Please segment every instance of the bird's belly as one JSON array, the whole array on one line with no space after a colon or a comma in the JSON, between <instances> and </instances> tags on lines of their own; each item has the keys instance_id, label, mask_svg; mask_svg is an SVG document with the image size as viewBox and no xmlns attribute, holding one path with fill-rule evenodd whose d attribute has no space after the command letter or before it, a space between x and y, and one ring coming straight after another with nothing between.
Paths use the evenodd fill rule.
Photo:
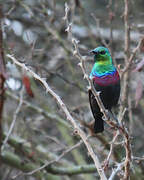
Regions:
<instances>
[{"instance_id":1,"label":"bird's belly","mask_svg":"<svg viewBox=\"0 0 144 180\"><path fill-rule=\"evenodd\" d=\"M95 83L94 84L96 90L99 91L100 91L100 97L106 109L110 109L109 110L118 103L118 101L120 94L120 81L119 81L116 83L111 85L105 86L101 86Z\"/></svg>"}]
</instances>

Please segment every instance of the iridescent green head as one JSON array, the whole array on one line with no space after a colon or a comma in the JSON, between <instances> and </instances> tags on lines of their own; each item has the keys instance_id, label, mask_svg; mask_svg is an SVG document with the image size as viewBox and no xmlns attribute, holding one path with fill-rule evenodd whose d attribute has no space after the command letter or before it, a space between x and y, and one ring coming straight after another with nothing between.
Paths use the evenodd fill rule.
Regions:
<instances>
[{"instance_id":1,"label":"iridescent green head","mask_svg":"<svg viewBox=\"0 0 144 180\"><path fill-rule=\"evenodd\" d=\"M112 60L109 50L106 48L101 46L99 47L98 47L91 51L94 55L94 63L90 76L91 79L94 76L101 76L105 75L110 74L116 71L116 70L112 62Z\"/></svg>"},{"instance_id":2,"label":"iridescent green head","mask_svg":"<svg viewBox=\"0 0 144 180\"><path fill-rule=\"evenodd\" d=\"M106 48L102 46L101 46L99 47L98 47L91 51L94 55L94 62L102 65L109 64L113 63L112 62L111 56L109 50Z\"/></svg>"}]
</instances>

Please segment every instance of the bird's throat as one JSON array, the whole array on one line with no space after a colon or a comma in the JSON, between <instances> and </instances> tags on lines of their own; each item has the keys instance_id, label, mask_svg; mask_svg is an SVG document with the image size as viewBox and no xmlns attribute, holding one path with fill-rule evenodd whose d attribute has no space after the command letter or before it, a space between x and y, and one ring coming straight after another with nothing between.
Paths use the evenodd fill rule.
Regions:
<instances>
[{"instance_id":1,"label":"bird's throat","mask_svg":"<svg viewBox=\"0 0 144 180\"><path fill-rule=\"evenodd\" d=\"M92 70L92 75L95 76L103 76L109 74L110 74L116 71L116 69L112 63L110 63L104 62L106 63L102 62L104 63L95 63L95 64Z\"/></svg>"}]
</instances>

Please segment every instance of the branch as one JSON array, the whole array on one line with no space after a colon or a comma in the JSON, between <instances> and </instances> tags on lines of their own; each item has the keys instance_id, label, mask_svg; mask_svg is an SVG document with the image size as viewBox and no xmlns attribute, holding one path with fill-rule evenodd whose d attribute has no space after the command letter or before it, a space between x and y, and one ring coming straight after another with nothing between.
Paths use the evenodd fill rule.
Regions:
<instances>
[{"instance_id":1,"label":"branch","mask_svg":"<svg viewBox=\"0 0 144 180\"><path fill-rule=\"evenodd\" d=\"M124 0L125 9L124 10L124 19L125 33L125 45L124 49L125 53L125 65L126 63L127 62L128 62L130 51L130 27L128 22L129 14L129 0Z\"/></svg>"},{"instance_id":2,"label":"branch","mask_svg":"<svg viewBox=\"0 0 144 180\"><path fill-rule=\"evenodd\" d=\"M88 79L87 80L89 84L89 89L91 89L96 99L102 113L104 114L105 120L108 120L109 119L108 112L105 108L100 98L100 92L97 92L94 87L93 81L89 78L89 76L86 72L85 62L84 59L79 52L78 47L78 42L77 40L73 38L72 41L73 44L75 48L73 53L80 61L80 63L78 64L81 68L84 75L84 79Z\"/></svg>"},{"instance_id":3,"label":"branch","mask_svg":"<svg viewBox=\"0 0 144 180\"><path fill-rule=\"evenodd\" d=\"M110 150L108 155L104 163L104 168L105 170L107 166L108 166L110 158L112 154L114 146L114 144L117 139L119 135L119 130L117 130L115 135L114 135L113 139L110 144Z\"/></svg>"},{"instance_id":4,"label":"branch","mask_svg":"<svg viewBox=\"0 0 144 180\"><path fill-rule=\"evenodd\" d=\"M2 162L10 166L15 167L15 168L25 172L31 171L37 167L35 163L28 162L24 162L23 159L22 159L18 156L11 152L5 151L3 151L2 155L1 159L2 157ZM45 177L46 180L50 180L48 179L54 180L53 176L52 176L48 174L46 174L42 172L38 172L33 175L38 179L43 179ZM14 179L18 176L16 175L16 177L11 178Z\"/></svg>"},{"instance_id":5,"label":"branch","mask_svg":"<svg viewBox=\"0 0 144 180\"><path fill-rule=\"evenodd\" d=\"M8 132L7 135L4 140L1 148L1 151L3 151L6 144L7 144L10 134L11 134L15 124L17 117L17 116L20 111L21 107L23 103L23 92L24 88L23 87L20 93L20 96L19 103L16 109L16 110L13 115L13 119Z\"/></svg>"},{"instance_id":6,"label":"branch","mask_svg":"<svg viewBox=\"0 0 144 180\"><path fill-rule=\"evenodd\" d=\"M65 168L57 167L53 165L49 166L46 168L47 172L56 175L76 175L80 174L93 173L97 172L96 168L94 164L92 164L88 165L74 166L67 168ZM16 168L23 171L24 172L28 172L33 170L36 169L37 165L33 163L29 162L23 162L23 161L19 156L12 153L13 152L4 151L4 153L2 155L2 160L4 163ZM37 176L35 177L39 178L43 176L43 172L39 171L38 173L38 171L34 174L32 175Z\"/></svg>"},{"instance_id":7,"label":"branch","mask_svg":"<svg viewBox=\"0 0 144 180\"><path fill-rule=\"evenodd\" d=\"M94 164L89 164L91 165L84 165L78 166L67 168L62 168L58 167L51 165L53 166L48 166L46 169L47 171L53 174L62 175L71 175L82 174L93 173L97 172L96 168Z\"/></svg>"},{"instance_id":8,"label":"branch","mask_svg":"<svg viewBox=\"0 0 144 180\"><path fill-rule=\"evenodd\" d=\"M4 103L4 94L5 92L4 85L6 77L5 66L4 54L3 49L3 39L2 24L2 20L3 16L2 9L2 1L0 4L0 155L1 153L2 137L2 115Z\"/></svg>"},{"instance_id":9,"label":"branch","mask_svg":"<svg viewBox=\"0 0 144 180\"><path fill-rule=\"evenodd\" d=\"M81 145L83 141L81 141L79 142L73 146L69 148L63 152L62 153L62 154L55 159L50 161L46 163L42 166L38 168L33 170L33 171L23 174L25 175L31 175L45 168L47 169L47 167L56 162L60 161L63 157L64 156L68 153L72 151L74 149Z\"/></svg>"},{"instance_id":10,"label":"branch","mask_svg":"<svg viewBox=\"0 0 144 180\"><path fill-rule=\"evenodd\" d=\"M65 31L68 33L69 37L71 37L71 41L74 46L74 48L73 55L80 60L80 63L78 64L81 68L84 76L84 80L85 79L88 81L89 85L89 89L91 89L96 99L100 109L104 116L105 120L108 120L109 119L108 112L105 108L100 98L100 92L97 92L95 88L94 87L93 81L89 78L89 76L86 71L85 63L85 59L84 58L80 53L78 47L78 43L79 41L74 38L73 39L72 32L72 23L69 23L68 18L68 13L70 9L69 8L66 2L65 5L65 14L64 19L66 22L67 27Z\"/></svg>"},{"instance_id":11,"label":"branch","mask_svg":"<svg viewBox=\"0 0 144 180\"><path fill-rule=\"evenodd\" d=\"M130 59L130 28L128 20L129 16L129 0L124 0L125 9L124 10L124 17L125 33L125 65L129 66L129 60L132 61L133 58L135 54L133 56L132 55L130 60L129 57ZM126 131L122 133L124 133L125 145L126 156L125 161L125 167L123 180L128 180L130 175L130 167L131 157L131 153L130 140L129 135L127 131ZM122 101L123 105L121 106L120 113L126 104L127 106L128 93L129 89L128 85L129 77L130 70L129 72L128 70L124 77L124 81L122 95ZM137 49L136 48L135 52L136 54Z\"/></svg>"},{"instance_id":12,"label":"branch","mask_svg":"<svg viewBox=\"0 0 144 180\"><path fill-rule=\"evenodd\" d=\"M119 171L123 168L124 164L124 162L117 164L117 168L113 170L112 174L111 175L108 180L113 180L113 179L118 172Z\"/></svg>"},{"instance_id":13,"label":"branch","mask_svg":"<svg viewBox=\"0 0 144 180\"><path fill-rule=\"evenodd\" d=\"M39 155L50 161L52 161L58 158L59 156L51 152L50 152L47 150L41 145L36 146L35 149L34 153L36 153L32 156L31 154L33 153L33 149L31 147L31 143L25 140L20 138L21 137L16 138L14 137L10 137L8 140L8 144L12 147L14 148L15 152L18 152L16 153L21 154L31 161L38 161L38 155ZM72 165L73 165L73 163L68 161L64 158L59 161L60 166L61 165L67 166ZM3 138L7 137L5 136L7 135L3 134Z\"/></svg>"},{"instance_id":14,"label":"branch","mask_svg":"<svg viewBox=\"0 0 144 180\"><path fill-rule=\"evenodd\" d=\"M78 125L69 112L66 106L59 96L52 90L45 80L40 77L39 75L34 72L23 63L21 63L14 58L14 56L7 54L7 58L8 57L16 64L22 68L27 71L36 79L40 81L45 88L46 90L46 92L50 93L52 96L60 106L60 107L63 111L67 118L67 120L69 120L75 129L75 132L80 136L84 143L87 148L88 151L94 162L98 172L100 176L103 180L105 180L107 179L104 172L101 167L101 165L98 158L94 152L91 146L88 142L86 134L84 132Z\"/></svg>"},{"instance_id":15,"label":"branch","mask_svg":"<svg viewBox=\"0 0 144 180\"><path fill-rule=\"evenodd\" d=\"M134 48L127 63L125 68L123 70L121 74L121 79L122 79L124 75L128 70L130 67L135 56L137 52L140 48L144 39L144 37L142 37L140 41L139 40L138 44L135 49Z\"/></svg>"},{"instance_id":16,"label":"branch","mask_svg":"<svg viewBox=\"0 0 144 180\"><path fill-rule=\"evenodd\" d=\"M78 43L74 38L72 41L74 45L75 49L74 51L74 55L80 60L80 62L79 64L81 68L84 75L84 78L86 78L95 97L97 101L101 111L104 115L106 122L111 126L119 130L119 133L122 134L125 140L125 149L126 153L125 164L125 175L127 176L129 173L131 157L131 151L130 138L127 130L123 125L121 122L123 117L124 117L125 112L125 108L122 112L121 115L121 117L119 117L118 122L120 122L119 125L115 122L115 118L113 116L111 117L114 121L109 120L108 112L105 108L100 98L99 94L100 93L95 90L92 80L91 80L86 72L86 69L83 57L81 55L79 52L78 47ZM110 154L111 156L111 151ZM112 152L112 149L111 150Z\"/></svg>"},{"instance_id":17,"label":"branch","mask_svg":"<svg viewBox=\"0 0 144 180\"><path fill-rule=\"evenodd\" d=\"M51 165L46 168L47 172L49 172L53 174L66 175L74 175L84 173L92 173L97 172L97 171L94 164L89 164L91 165L76 166L72 166L68 168L62 168ZM30 151L28 146L29 142L25 143L24 144L25 140L17 138L17 139L10 137L8 141L8 142L11 146L15 147L18 152L20 151L21 153L25 151L25 152L30 153ZM24 172L22 168L22 167L17 166L17 161L18 163L21 158L13 153L4 151L3 156L3 162L11 166L21 170ZM117 172L121 170L125 163L126 162L122 162L117 164L117 168L114 169L109 179L110 180L112 180L117 173ZM144 157L132 157L133 160L138 161L143 161L144 159ZM72 150L78 146L82 141L80 141L75 145L68 149L71 150ZM70 166L70 164L66 163L63 159L62 164L64 164L66 166ZM35 164L35 168L30 170L34 170L37 168ZM23 160L21 160L21 166L24 165L22 164ZM27 157L26 153L23 155ZM35 176L37 175L35 174L30 174ZM43 152L39 151L40 154ZM46 155L47 157L47 152ZM56 157L51 157L54 158ZM26 163L25 166L26 168ZM29 169L28 172L30 171ZM12 163L14 164L11 164ZM28 164L27 165L28 167Z\"/></svg>"},{"instance_id":18,"label":"branch","mask_svg":"<svg viewBox=\"0 0 144 180\"><path fill-rule=\"evenodd\" d=\"M53 113L50 113L46 111L40 107L33 104L25 100L23 100L23 104L27 106L29 108L30 108L38 113L39 113L45 117L51 120L57 121L63 125L67 128L71 128L71 126L59 116ZM19 101L19 97L15 95L13 94L15 93L10 93L10 91L6 91L6 95L7 95L12 98L16 100L17 101Z\"/></svg>"},{"instance_id":19,"label":"branch","mask_svg":"<svg viewBox=\"0 0 144 180\"><path fill-rule=\"evenodd\" d=\"M105 120L109 120L108 121L106 121L109 125L117 129L118 129L119 133L122 132L123 137L124 135L125 143L126 156L125 163L125 175L127 171L128 173L130 158L131 160L131 152L130 143L129 138L130 140L128 133L126 129L122 124L118 125L114 122L109 119L108 112L105 108L100 98L100 93L96 91L94 87L93 82L89 77L86 71L85 63L84 59L80 53L79 52L78 45L78 41L73 38L71 39L75 49L73 54L80 60L80 63L78 64L81 68L84 75L84 78L86 78L88 82L90 87L89 87L92 91L96 99L102 113L104 114ZM110 157L113 149L113 145L111 145L111 147L107 160L107 164L108 162ZM71 23L67 28L68 33L71 33ZM115 119L112 115L113 120L115 120ZM125 113L125 108L124 111Z\"/></svg>"}]
</instances>

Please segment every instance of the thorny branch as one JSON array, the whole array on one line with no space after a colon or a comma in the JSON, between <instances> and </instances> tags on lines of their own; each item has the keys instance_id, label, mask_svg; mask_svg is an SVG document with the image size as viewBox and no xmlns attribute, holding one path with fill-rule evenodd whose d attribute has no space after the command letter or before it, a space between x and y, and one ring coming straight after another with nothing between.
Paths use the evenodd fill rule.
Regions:
<instances>
[{"instance_id":1,"label":"thorny branch","mask_svg":"<svg viewBox=\"0 0 144 180\"><path fill-rule=\"evenodd\" d=\"M129 173L130 164L131 158L131 150L130 139L129 134L127 130L124 126L124 125L120 123L119 125L115 122L108 119L109 118L107 112L107 110L105 109L99 96L99 92L95 92L97 91L94 89L92 81L91 81L86 73L86 69L85 69L83 57L81 56L78 50L77 44L74 44L76 49L75 48L75 52L74 55L75 53L80 60L81 62L80 68L81 67L84 74L84 78L85 76L89 82L90 88L95 96L96 99L98 103L101 110L105 116L106 118L106 122L111 126L119 130L120 134L122 134L124 138L125 142L125 149L126 153L125 164L125 171L126 177ZM124 108L124 113L122 112L121 116L123 114L125 113L125 109ZM75 40L74 43L76 42ZM122 117L124 117L123 115Z\"/></svg>"},{"instance_id":2,"label":"thorny branch","mask_svg":"<svg viewBox=\"0 0 144 180\"><path fill-rule=\"evenodd\" d=\"M3 16L2 9L2 3L0 3L0 154L1 154L2 138L2 115L4 103L4 91L5 93L4 85L6 77L5 66L4 54L3 49L3 40L2 25L2 20Z\"/></svg>"},{"instance_id":3,"label":"thorny branch","mask_svg":"<svg viewBox=\"0 0 144 180\"><path fill-rule=\"evenodd\" d=\"M74 46L74 53L73 51L74 56L80 60L80 62L78 65L81 67L85 80L86 78L89 84L89 89L92 90L93 93L96 99L101 111L104 115L106 122L111 126L118 130L119 134L123 133L122 134L124 138L125 142L124 147L125 145L126 156L124 165L125 167L124 179L127 179L129 176L130 170L131 154L131 150L130 139L129 134L127 130L121 122L124 115L122 115L123 114L125 114L125 107L124 110L122 110L121 114L122 117L119 117L118 122L119 122L119 126L115 121L115 119L113 116L111 117L114 121L111 121L109 117L108 112L105 108L100 98L100 92L97 92L94 87L93 82L89 77L86 71L85 62L84 58L80 53L78 47L78 41L72 37L72 33L71 30L72 26L70 22L66 30L66 31L71 34L71 40ZM125 42L127 47L125 51L128 51L129 49L129 38L127 38L126 42ZM111 147L110 152L108 156L108 160L109 160L113 148L112 144ZM129 35L129 31L128 32L127 30L126 35ZM126 14L128 10L126 8L125 12ZM129 54L127 52L127 59ZM67 8L65 8L65 11L67 11ZM67 13L68 12L64 13L67 14ZM135 50L134 52L136 53ZM114 140L115 142L115 137ZM126 24L125 26L127 26ZM127 17L127 14L126 15ZM132 57L133 59L133 56Z\"/></svg>"},{"instance_id":4,"label":"thorny branch","mask_svg":"<svg viewBox=\"0 0 144 180\"><path fill-rule=\"evenodd\" d=\"M87 137L83 130L80 128L69 112L66 106L59 96L53 91L44 79L39 76L39 75L34 72L23 63L20 62L14 58L14 56L7 54L7 58L8 57L16 64L28 72L36 79L41 82L44 87L45 87L46 91L47 92L51 94L59 105L60 105L61 108L65 114L67 118L67 120L69 120L73 126L75 130L75 134L76 132L82 139L87 148L88 151L94 162L98 172L100 176L103 180L105 180L107 179L103 170L101 167L101 165L98 158L94 152L92 148L87 139Z\"/></svg>"},{"instance_id":5,"label":"thorny branch","mask_svg":"<svg viewBox=\"0 0 144 180\"><path fill-rule=\"evenodd\" d=\"M81 68L84 75L84 79L88 79L87 80L89 84L89 87L92 91L95 96L101 111L102 111L104 115L106 120L109 119L108 115L108 111L105 109L103 104L101 100L99 94L100 96L100 92L97 92L94 87L93 82L89 77L87 73L86 74L86 69L83 57L81 55L79 52L78 47L78 41L76 39L72 39L72 42L75 48L75 49L73 53L80 61L80 63L78 64Z\"/></svg>"}]
</instances>

